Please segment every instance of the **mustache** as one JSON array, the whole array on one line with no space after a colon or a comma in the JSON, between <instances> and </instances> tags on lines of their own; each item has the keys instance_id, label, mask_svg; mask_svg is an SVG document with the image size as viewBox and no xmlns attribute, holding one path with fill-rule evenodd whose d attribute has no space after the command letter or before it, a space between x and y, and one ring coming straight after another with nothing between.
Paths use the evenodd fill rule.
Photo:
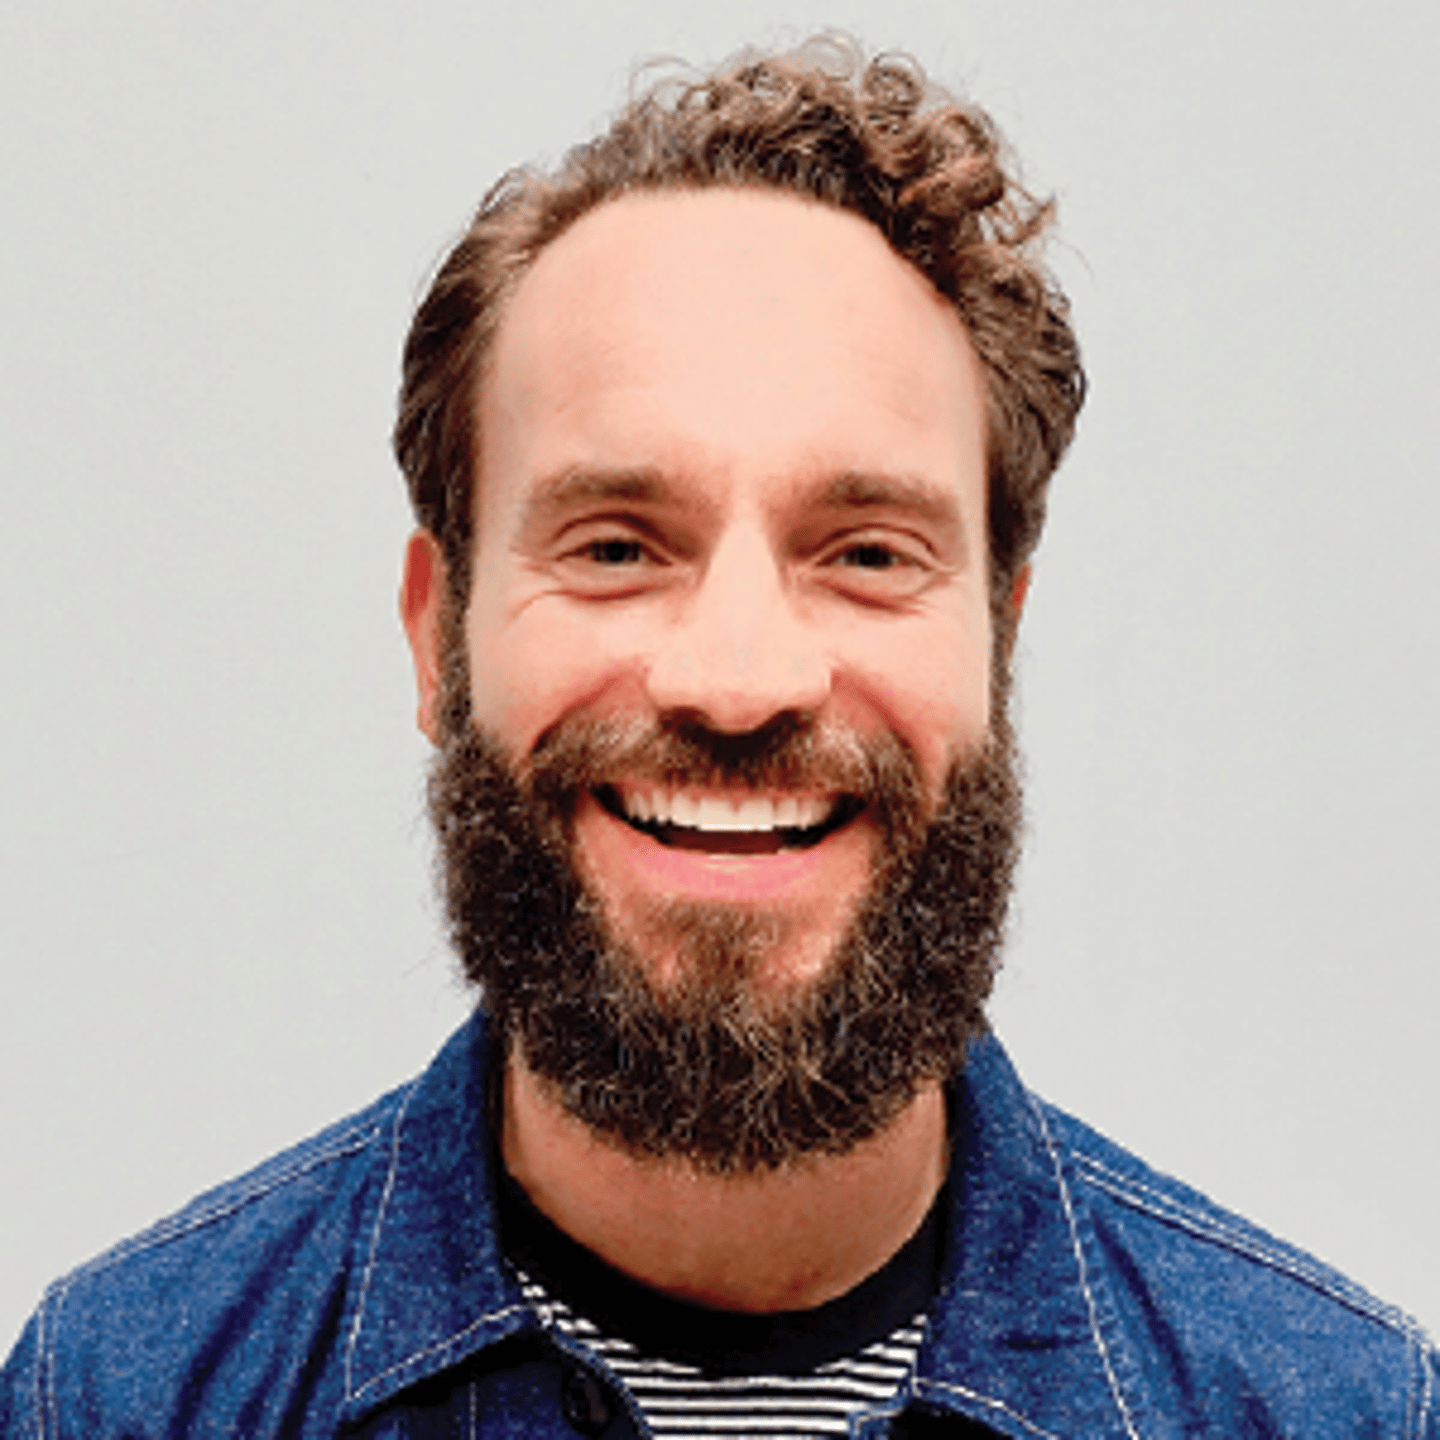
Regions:
<instances>
[{"instance_id":1,"label":"mustache","mask_svg":"<svg viewBox=\"0 0 1440 1440\"><path fill-rule=\"evenodd\" d=\"M788 713L779 715L759 729L738 734L719 732L688 716L594 718L578 715L564 717L540 737L518 774L529 795L553 813L568 814L582 791L622 779L671 789L698 788L839 792L872 806L882 828L896 836L926 822L930 808L917 758L899 738L888 732L867 735L839 725Z\"/></svg>"}]
</instances>

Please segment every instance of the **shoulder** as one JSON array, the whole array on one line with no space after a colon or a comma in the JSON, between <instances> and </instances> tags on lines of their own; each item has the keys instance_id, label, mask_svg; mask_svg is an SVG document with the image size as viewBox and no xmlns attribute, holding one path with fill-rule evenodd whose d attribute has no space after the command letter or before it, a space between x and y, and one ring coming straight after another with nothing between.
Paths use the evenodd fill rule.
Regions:
<instances>
[{"instance_id":1,"label":"shoulder","mask_svg":"<svg viewBox=\"0 0 1440 1440\"><path fill-rule=\"evenodd\" d=\"M1360 1424L1379 1413L1391 1415L1398 1435L1437 1434L1436 1356L1421 1325L1319 1260L1216 1204L1197 1190L1163 1174L1080 1121L1037 1099L1034 1109L1072 1217L1078 1262L1085 1268L1095 1307L1114 1328L1118 1356L1143 1372L1145 1388L1181 1411L1199 1395L1229 1395L1240 1410L1264 1393L1266 1406L1305 1421L1298 1433L1312 1433L1318 1415L1330 1415L1339 1427L1317 1433L1346 1434L1344 1415Z\"/></svg>"},{"instance_id":2,"label":"shoulder","mask_svg":"<svg viewBox=\"0 0 1440 1440\"><path fill-rule=\"evenodd\" d=\"M173 1397L161 1394L207 1353L233 1363L282 1333L292 1338L294 1359L279 1366L294 1373L271 1377L278 1393L301 1383L316 1384L340 1323L347 1286L362 1247L366 1214L383 1184L390 1138L410 1090L407 1085L240 1176L201 1194L181 1209L52 1283L0 1377L0 1435L59 1434L62 1420L112 1431L117 1418L133 1417L137 1424L168 1409Z\"/></svg>"},{"instance_id":3,"label":"shoulder","mask_svg":"<svg viewBox=\"0 0 1440 1440\"><path fill-rule=\"evenodd\" d=\"M384 1140L411 1086L387 1094L360 1111L273 1156L243 1174L198 1195L180 1210L101 1254L59 1282L57 1288L69 1288L194 1243L203 1245L221 1241L228 1228L256 1223L282 1228L307 1224L316 1211L332 1203L368 1168L372 1153Z\"/></svg>"},{"instance_id":4,"label":"shoulder","mask_svg":"<svg viewBox=\"0 0 1440 1440\"><path fill-rule=\"evenodd\" d=\"M359 1375L397 1374L403 1361L444 1348L429 1345L430 1335L453 1336L462 1300L484 1316L502 1283L495 1266L484 1147L476 1142L492 1054L485 1017L478 1013L453 1034L419 1078L195 1201L53 1284L0 1375L0 1437L223 1434L252 1436L332 1432Z\"/></svg>"},{"instance_id":5,"label":"shoulder","mask_svg":"<svg viewBox=\"0 0 1440 1440\"><path fill-rule=\"evenodd\" d=\"M369 1106L276 1155L247 1172L197 1196L183 1208L101 1254L51 1286L50 1295L71 1293L108 1280L120 1285L151 1267L175 1264L188 1269L188 1253L224 1249L232 1235L243 1233L248 1243L259 1234L315 1230L320 1216L344 1203L368 1174L376 1149L382 1147L411 1086L388 1093Z\"/></svg>"}]
</instances>

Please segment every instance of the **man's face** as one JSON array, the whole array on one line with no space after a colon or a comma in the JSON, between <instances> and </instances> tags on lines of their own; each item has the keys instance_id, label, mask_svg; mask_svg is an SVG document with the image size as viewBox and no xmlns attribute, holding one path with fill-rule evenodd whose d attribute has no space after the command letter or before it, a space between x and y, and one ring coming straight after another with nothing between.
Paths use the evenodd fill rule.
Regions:
<instances>
[{"instance_id":1,"label":"man's face","mask_svg":"<svg viewBox=\"0 0 1440 1440\"><path fill-rule=\"evenodd\" d=\"M986 568L983 410L976 362L956 317L865 223L788 197L714 191L620 200L594 212L546 249L512 298L483 378L474 586L462 616L442 605L434 541L413 539L403 602L420 673L422 723L441 746L431 784L453 941L511 1043L575 1117L629 1149L730 1171L847 1149L885 1126L922 1084L951 1074L984 1018L1018 845L1020 804L1003 693L992 694L992 640Z\"/></svg>"},{"instance_id":2,"label":"man's face","mask_svg":"<svg viewBox=\"0 0 1440 1440\"><path fill-rule=\"evenodd\" d=\"M832 734L893 741L912 758L932 811L952 760L975 749L989 722L992 633L986 570L984 404L977 362L955 312L860 219L784 196L714 190L624 199L593 211L543 252L511 300L482 380L474 581L463 625L474 722L522 768L569 721L641 726L674 719L738 740L796 715ZM762 917L773 940L754 981L777 991L821 974L868 890L877 863L878 817L823 776L778 783L667 783L666 775L620 769L584 790L573 813L573 855L611 930L641 958L660 988L676 978L685 928L665 917L722 910Z\"/></svg>"}]
</instances>

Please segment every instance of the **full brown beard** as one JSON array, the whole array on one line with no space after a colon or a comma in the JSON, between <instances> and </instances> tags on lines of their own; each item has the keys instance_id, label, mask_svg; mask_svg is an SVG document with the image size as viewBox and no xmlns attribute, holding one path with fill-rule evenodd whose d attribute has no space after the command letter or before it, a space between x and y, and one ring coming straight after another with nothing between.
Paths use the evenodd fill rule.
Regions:
<instances>
[{"instance_id":1,"label":"full brown beard","mask_svg":"<svg viewBox=\"0 0 1440 1440\"><path fill-rule=\"evenodd\" d=\"M986 1028L984 1008L998 965L1021 828L1021 797L1004 674L997 674L990 731L973 754L952 764L938 809L929 804L915 757L892 735L864 737L786 715L750 736L727 736L684 722L621 723L566 716L517 767L471 723L463 649L448 646L442 740L430 777L429 794L452 942L508 1044L578 1120L633 1154L683 1159L710 1173L740 1173L785 1165L809 1154L842 1154L884 1128L928 1080L944 1080L960 1069L967 1041ZM870 806L879 837L870 885L829 963L815 980L778 989L757 979L786 927L779 911L719 902L658 902L649 924L679 944L673 976L660 986L640 956L618 939L575 861L572 821L579 794L622 776L665 784L844 791Z\"/></svg>"}]
</instances>

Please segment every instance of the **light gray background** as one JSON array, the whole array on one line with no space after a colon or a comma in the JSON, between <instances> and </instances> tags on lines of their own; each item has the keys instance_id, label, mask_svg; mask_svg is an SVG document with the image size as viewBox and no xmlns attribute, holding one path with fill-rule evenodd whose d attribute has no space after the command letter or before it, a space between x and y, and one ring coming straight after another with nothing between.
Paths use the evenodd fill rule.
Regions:
<instances>
[{"instance_id":1,"label":"light gray background","mask_svg":"<svg viewBox=\"0 0 1440 1440\"><path fill-rule=\"evenodd\" d=\"M6 0L0 8L0 602L0 1084L0 1349L53 1274L416 1071L464 1011L430 894L419 741L394 596L408 512L387 449L400 339L427 272L490 180L509 162L555 154L610 113L636 57L668 52L715 60L749 39L791 39L829 23L910 50L991 108L1063 215L1056 264L1072 293L1094 387L1077 446L1060 475L1021 647L1021 720L1032 773L1032 835L997 1021L1030 1084L1169 1169L1440 1324L1437 901L1432 873L1440 843L1440 585L1435 478L1440 9L1428 0L945 0L716 5L708 17L660 0L507 2Z\"/></svg>"}]
</instances>

